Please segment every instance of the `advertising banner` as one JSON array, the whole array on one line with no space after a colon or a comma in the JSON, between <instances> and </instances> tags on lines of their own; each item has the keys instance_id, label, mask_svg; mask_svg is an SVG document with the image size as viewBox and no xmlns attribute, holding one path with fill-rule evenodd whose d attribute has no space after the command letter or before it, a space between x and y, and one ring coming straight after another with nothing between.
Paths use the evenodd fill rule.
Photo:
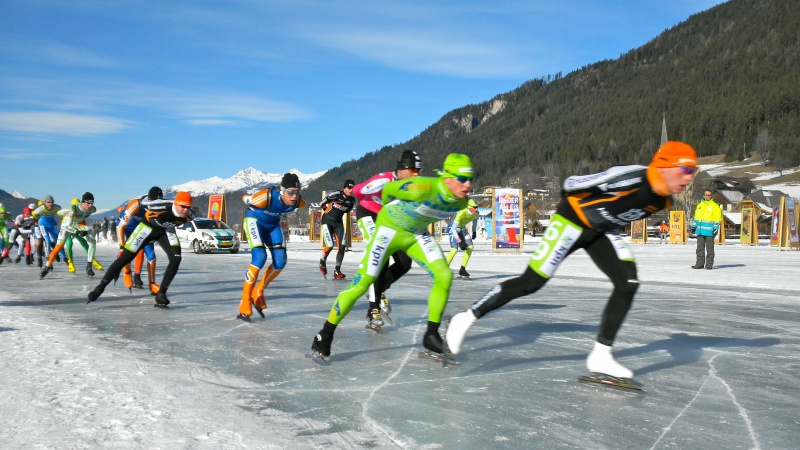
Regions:
<instances>
[{"instance_id":1,"label":"advertising banner","mask_svg":"<svg viewBox=\"0 0 800 450\"><path fill-rule=\"evenodd\" d=\"M213 219L220 220L227 223L226 206L224 202L224 195L220 194L213 194L209 196L209 200L207 217Z\"/></svg>"},{"instance_id":2,"label":"advertising banner","mask_svg":"<svg viewBox=\"0 0 800 450\"><path fill-rule=\"evenodd\" d=\"M646 219L642 219L631 222L631 237L630 241L634 243L647 243L647 228Z\"/></svg>"},{"instance_id":3,"label":"advertising banner","mask_svg":"<svg viewBox=\"0 0 800 450\"><path fill-rule=\"evenodd\" d=\"M495 249L500 250L521 251L523 238L522 231L522 226L523 220L521 207L522 189L495 189L493 197L494 226L493 245Z\"/></svg>"},{"instance_id":4,"label":"advertising banner","mask_svg":"<svg viewBox=\"0 0 800 450\"><path fill-rule=\"evenodd\" d=\"M674 210L669 212L669 241L672 243L685 243L689 237L686 229L685 212L683 211Z\"/></svg>"},{"instance_id":5,"label":"advertising banner","mask_svg":"<svg viewBox=\"0 0 800 450\"><path fill-rule=\"evenodd\" d=\"M742 215L740 239L740 243L746 245L758 244L758 231L755 223L754 208L742 208Z\"/></svg>"}]
</instances>

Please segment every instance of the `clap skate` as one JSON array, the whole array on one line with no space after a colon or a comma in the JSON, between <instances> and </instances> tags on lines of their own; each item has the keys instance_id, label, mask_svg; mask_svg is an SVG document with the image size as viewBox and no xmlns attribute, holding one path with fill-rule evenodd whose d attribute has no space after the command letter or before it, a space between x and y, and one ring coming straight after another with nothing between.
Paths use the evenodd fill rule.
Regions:
<instances>
[{"instance_id":1,"label":"clap skate","mask_svg":"<svg viewBox=\"0 0 800 450\"><path fill-rule=\"evenodd\" d=\"M579 377L579 381L597 383L617 387L642 391L642 387L632 382L633 372L615 361L611 353L611 347L595 342L594 347L587 360L587 368L590 372L590 376L583 376Z\"/></svg>"},{"instance_id":2,"label":"clap skate","mask_svg":"<svg viewBox=\"0 0 800 450\"><path fill-rule=\"evenodd\" d=\"M371 330L377 333L382 333L382 327L384 323L381 317L381 313L379 308L373 308L368 317L368 322L364 329Z\"/></svg>"}]
</instances>

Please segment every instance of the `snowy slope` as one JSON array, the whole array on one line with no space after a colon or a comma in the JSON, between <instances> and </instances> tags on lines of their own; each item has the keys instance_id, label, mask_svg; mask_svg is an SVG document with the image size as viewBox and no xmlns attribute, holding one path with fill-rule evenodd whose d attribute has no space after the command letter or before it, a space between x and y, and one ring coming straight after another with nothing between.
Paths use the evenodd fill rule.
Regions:
<instances>
[{"instance_id":1,"label":"snowy slope","mask_svg":"<svg viewBox=\"0 0 800 450\"><path fill-rule=\"evenodd\" d=\"M202 180L189 182L173 186L164 190L165 194L180 191L186 191L195 196L219 193L224 193L266 185L279 183L282 177L285 172L277 173L266 173L251 167L246 169L241 170L229 178L224 179L217 176ZM318 172L310 174L305 174L294 168L287 172L296 174L300 180L303 187L305 187L311 182L325 173L325 171Z\"/></svg>"}]
</instances>

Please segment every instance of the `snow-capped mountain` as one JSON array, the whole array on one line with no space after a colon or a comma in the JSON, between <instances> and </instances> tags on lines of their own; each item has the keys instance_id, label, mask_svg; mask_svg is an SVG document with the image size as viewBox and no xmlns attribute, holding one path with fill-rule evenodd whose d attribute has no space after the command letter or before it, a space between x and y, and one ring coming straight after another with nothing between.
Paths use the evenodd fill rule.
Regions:
<instances>
[{"instance_id":1,"label":"snow-capped mountain","mask_svg":"<svg viewBox=\"0 0 800 450\"><path fill-rule=\"evenodd\" d=\"M216 176L204 180L192 181L164 189L165 196L170 193L181 191L185 191L195 196L232 192L245 189L246 190L255 189L272 184L279 184L284 173L266 173L251 167L246 169L241 170L229 178L225 179ZM296 174L304 188L311 182L325 173L325 171L309 174L305 174L294 168L287 172Z\"/></svg>"},{"instance_id":2,"label":"snow-capped mountain","mask_svg":"<svg viewBox=\"0 0 800 450\"><path fill-rule=\"evenodd\" d=\"M11 192L10 195L15 198L20 199L24 199L28 198L26 195L22 194L15 190L16 191Z\"/></svg>"}]
</instances>

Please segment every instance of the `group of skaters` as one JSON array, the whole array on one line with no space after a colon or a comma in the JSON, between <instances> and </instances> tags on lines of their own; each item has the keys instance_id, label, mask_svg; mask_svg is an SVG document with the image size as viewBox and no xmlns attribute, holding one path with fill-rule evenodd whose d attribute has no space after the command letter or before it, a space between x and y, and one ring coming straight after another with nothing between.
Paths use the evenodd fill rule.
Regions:
<instances>
[{"instance_id":1,"label":"group of skaters","mask_svg":"<svg viewBox=\"0 0 800 450\"><path fill-rule=\"evenodd\" d=\"M431 355L459 354L469 329L477 320L517 298L535 293L547 283L567 256L582 248L613 283L613 290L602 313L598 335L587 359L588 371L622 381L632 379L633 372L615 361L610 350L631 306L639 284L633 252L617 231L632 221L643 219L672 205L672 196L681 192L691 183L697 169L696 153L690 145L670 140L659 148L648 166L615 166L601 173L569 177L563 182L561 202L522 274L496 285L464 311L454 316L443 338L439 331L454 275L449 266L459 250L464 251L458 276L467 277L466 266L472 253L474 233L466 228L478 216L477 203L468 198L475 173L471 159L465 154L449 153L435 176L419 176L423 163L416 151L403 151L394 171L382 172L359 184L348 178L341 189L328 194L321 203L310 205L322 208L322 232L324 243L318 269L327 277L327 257L337 247L333 279L346 279L341 269L344 256L344 216L355 208L358 225L367 243L353 280L336 296L326 321L312 340L310 357L324 366L330 355L336 329L361 297L367 297L366 327L379 332L391 309L385 292L409 270L413 260L434 279L427 301L427 326L421 342ZM131 271L130 264L141 253L148 263L148 288L155 297L156 306L168 307L167 291L180 266L181 254L175 228L191 219L192 196L180 191L173 200L165 200L160 189L153 186L147 195L129 201L116 228L120 253L88 296L89 303L98 299L107 286L123 274L126 287L144 287L137 268ZM254 308L263 318L266 307L265 290L287 265L287 253L280 217L305 206L298 175L286 173L279 184L241 197L245 205L244 230L252 258L245 272L237 319L250 322ZM44 279L69 238L81 237L80 224L94 212L93 197L87 192L78 204L71 205L40 276ZM446 256L429 230L429 224L452 218L449 252ZM160 284L155 284L154 242L158 242L169 260ZM92 268L94 239L83 234L89 244L87 272ZM50 197L45 199L46 208L56 209ZM271 261L265 270L268 249Z\"/></svg>"},{"instance_id":2,"label":"group of skaters","mask_svg":"<svg viewBox=\"0 0 800 450\"><path fill-rule=\"evenodd\" d=\"M309 356L324 366L327 362L337 327L351 310L358 299L366 294L369 300L368 320L372 320L380 310L378 302L389 287L409 269L412 260L431 275L433 283L428 299L428 322L421 342L428 351L446 358L446 353L459 354L470 327L479 319L517 298L535 293L548 282L564 259L577 250L584 249L599 268L613 282L613 289L601 316L599 331L586 362L587 368L597 379L629 386L634 373L612 357L612 346L631 306L639 284L634 256L626 241L619 235L619 228L668 208L673 204L672 196L681 192L691 183L698 168L696 152L689 144L670 140L658 149L649 165L616 166L597 174L567 177L562 188L562 198L548 227L522 274L498 284L473 303L469 309L454 316L443 338L438 332L454 275L448 266L459 249L466 251L459 272L463 277L471 252L471 236L463 227L477 216L477 205L468 197L474 172L470 158L462 154L448 154L437 177L419 177L421 162L415 152L404 152L394 172L380 173L359 186L348 180L343 190L325 197L328 204L354 193L359 199L357 210L358 223L368 243L353 281L339 293L322 328L313 338ZM428 230L428 225L454 216L451 235L452 248L446 257ZM326 245L319 268L325 274L325 260L329 251ZM323 217L328 233L336 233L327 223ZM337 273L342 261L337 259Z\"/></svg>"},{"instance_id":3,"label":"group of skaters","mask_svg":"<svg viewBox=\"0 0 800 450\"><path fill-rule=\"evenodd\" d=\"M0 219L3 225L0 234L0 264L11 261L10 253L13 247L18 247L14 263L19 263L24 256L27 265L33 265L34 257L36 258L36 265L44 271L48 266L51 270L54 261L64 262L69 272L76 272L72 249L74 239L79 243L86 253L87 257L86 271L88 276L94 276L93 268L102 270L102 266L94 257L96 241L94 235L90 233L85 220L95 212L93 195L87 191L80 199L76 198L72 200L69 207L63 208L55 202L51 195L46 195L38 204L33 203L23 208L22 213L14 218L10 230L6 229L5 223L11 219L11 214L0 204ZM58 226L57 217L61 217L61 230Z\"/></svg>"}]
</instances>

